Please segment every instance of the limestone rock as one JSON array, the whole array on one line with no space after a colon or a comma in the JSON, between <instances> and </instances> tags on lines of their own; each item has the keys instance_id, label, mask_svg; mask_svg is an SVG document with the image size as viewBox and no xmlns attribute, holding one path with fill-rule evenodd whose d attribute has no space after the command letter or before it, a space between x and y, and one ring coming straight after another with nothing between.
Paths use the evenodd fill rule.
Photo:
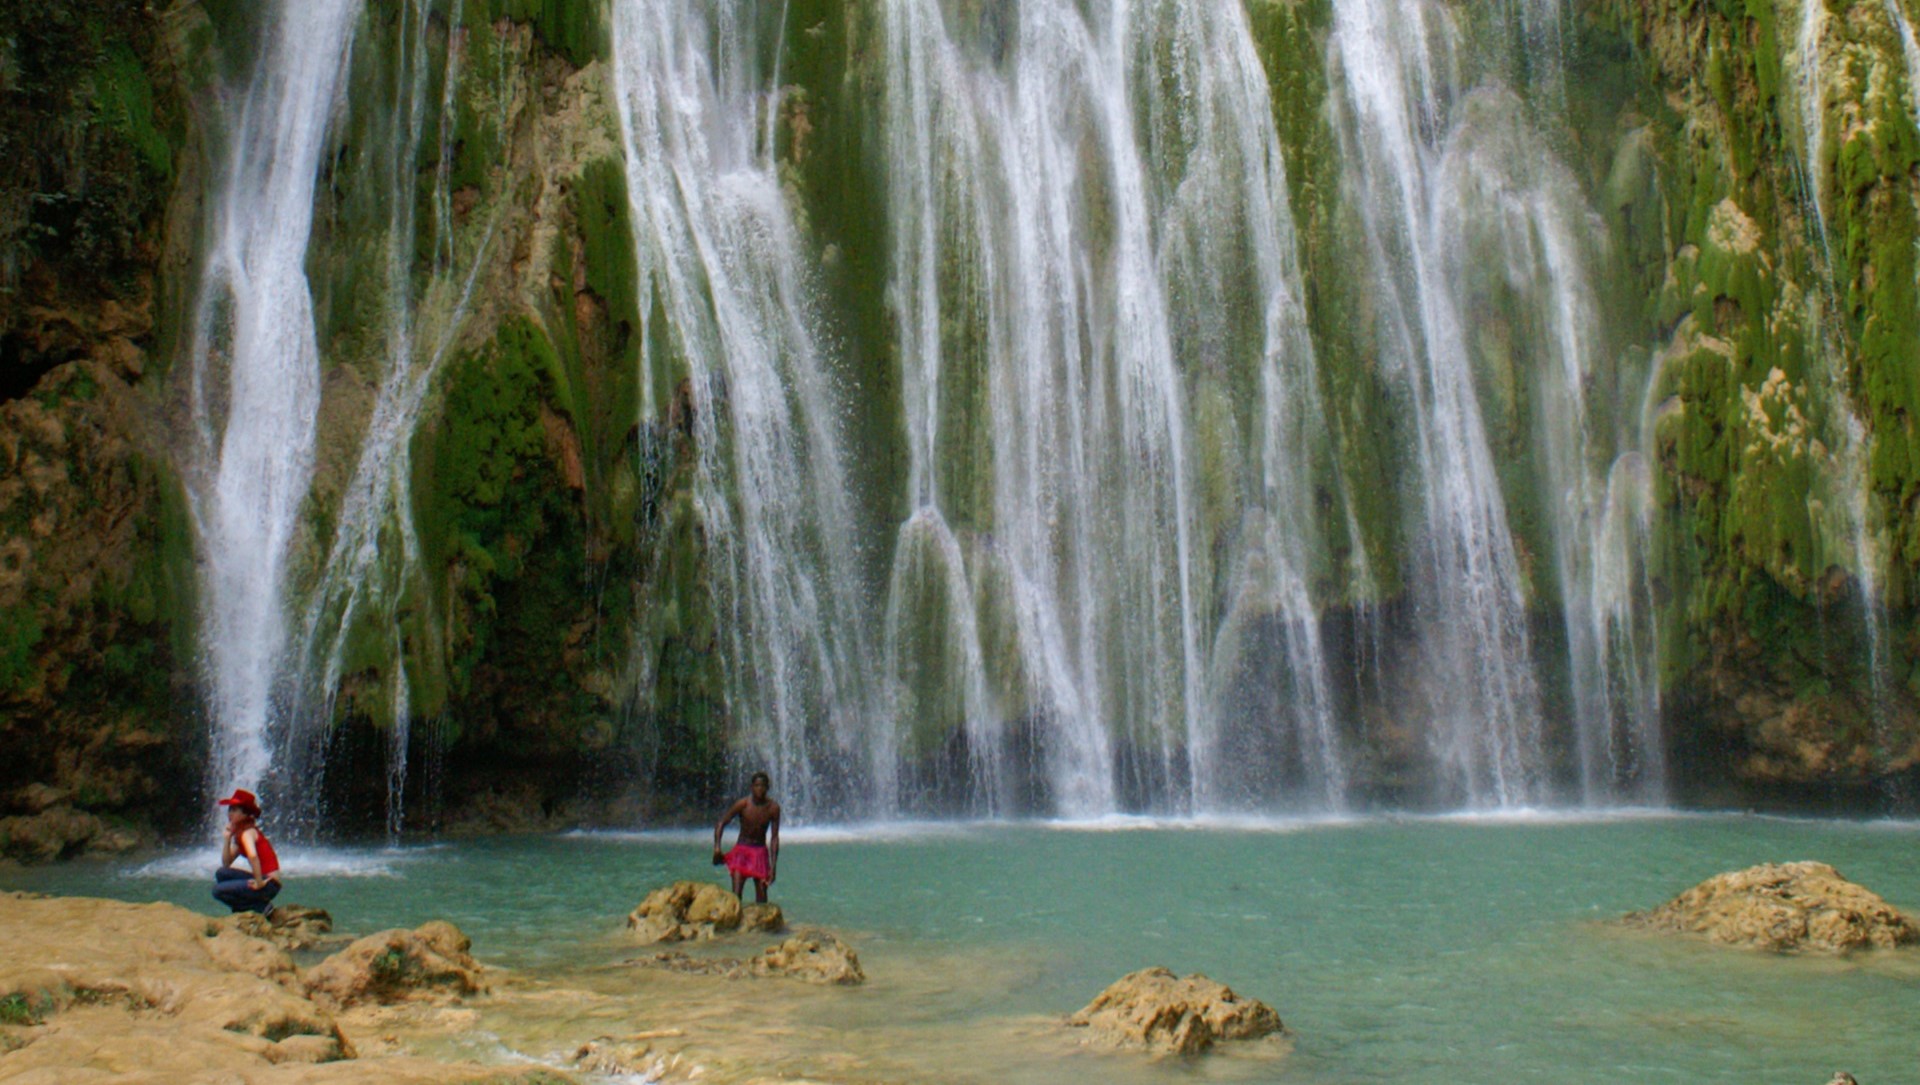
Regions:
<instances>
[{"instance_id":1,"label":"limestone rock","mask_svg":"<svg viewBox=\"0 0 1920 1085\"><path fill-rule=\"evenodd\" d=\"M0 1078L90 1081L89 1070L117 1074L140 1068L160 1080L187 1080L214 1067L267 1065L279 1045L301 1038L278 1052L289 1061L351 1057L352 1051L331 1014L298 991L297 974L284 951L237 928L172 905L0 894L0 999L18 995L38 1023L0 1056Z\"/></svg>"},{"instance_id":2,"label":"limestone rock","mask_svg":"<svg viewBox=\"0 0 1920 1085\"><path fill-rule=\"evenodd\" d=\"M584 1044L576 1050L571 1061L574 1068L590 1073L612 1076L632 1076L651 1080L657 1077L664 1061L645 1038L618 1039L611 1037L599 1037Z\"/></svg>"},{"instance_id":3,"label":"limestone rock","mask_svg":"<svg viewBox=\"0 0 1920 1085\"><path fill-rule=\"evenodd\" d=\"M27 814L39 814L51 808L67 803L71 796L68 790L51 786L43 783L32 783L18 789L11 796L12 805Z\"/></svg>"},{"instance_id":4,"label":"limestone rock","mask_svg":"<svg viewBox=\"0 0 1920 1085\"><path fill-rule=\"evenodd\" d=\"M855 949L831 933L821 930L803 930L751 960L748 967L756 974L785 976L816 984L851 985L863 983L865 978Z\"/></svg>"},{"instance_id":5,"label":"limestone rock","mask_svg":"<svg viewBox=\"0 0 1920 1085\"><path fill-rule=\"evenodd\" d=\"M627 925L637 943L650 944L710 939L740 929L743 911L738 897L724 888L706 883L682 881L653 891L629 914Z\"/></svg>"},{"instance_id":6,"label":"limestone rock","mask_svg":"<svg viewBox=\"0 0 1920 1085\"><path fill-rule=\"evenodd\" d=\"M736 979L774 977L784 977L822 985L856 985L864 982L865 977L854 948L832 933L822 930L804 930L750 959L694 957L680 951L663 951L646 958L631 960L629 964L687 974L716 976Z\"/></svg>"},{"instance_id":7,"label":"limestone rock","mask_svg":"<svg viewBox=\"0 0 1920 1085\"><path fill-rule=\"evenodd\" d=\"M1875 948L1890 948L1920 942L1920 926L1872 892L1843 878L1833 867L1816 861L1761 865L1715 876L1651 911L1628 915L1625 921L1632 926L1705 935L1716 943L1783 951L1807 949L1836 953Z\"/></svg>"},{"instance_id":8,"label":"limestone rock","mask_svg":"<svg viewBox=\"0 0 1920 1085\"><path fill-rule=\"evenodd\" d=\"M49 862L74 855L84 850L97 838L103 838L110 832L107 826L98 816L63 805L55 805L33 814L0 819L0 854L26 862Z\"/></svg>"},{"instance_id":9,"label":"limestone rock","mask_svg":"<svg viewBox=\"0 0 1920 1085\"><path fill-rule=\"evenodd\" d=\"M332 922L330 914L323 909L295 904L276 905L272 918L249 912L235 913L218 921L253 937L272 942L287 951L308 951L324 947L331 943L347 944L349 939L332 937Z\"/></svg>"},{"instance_id":10,"label":"limestone rock","mask_svg":"<svg viewBox=\"0 0 1920 1085\"><path fill-rule=\"evenodd\" d=\"M1158 1053L1188 1055L1206 1052L1218 1041L1255 1039L1284 1031L1276 1011L1258 1000L1240 998L1226 986L1197 973L1180 979L1167 969L1155 967L1137 971L1119 979L1066 1021L1069 1026L1090 1028L1092 1041L1106 1046L1143 1048Z\"/></svg>"},{"instance_id":11,"label":"limestone rock","mask_svg":"<svg viewBox=\"0 0 1920 1085\"><path fill-rule=\"evenodd\" d=\"M784 931L786 926L783 912L779 905L770 903L762 904L755 903L742 906L739 923L739 930L744 933L778 933Z\"/></svg>"},{"instance_id":12,"label":"limestone rock","mask_svg":"<svg viewBox=\"0 0 1920 1085\"><path fill-rule=\"evenodd\" d=\"M397 928L362 938L312 968L305 976L306 989L317 997L341 1006L372 1002L397 1002L424 995L471 995L485 991L480 965L468 954L470 940L449 922L433 921L411 931Z\"/></svg>"},{"instance_id":13,"label":"limestone rock","mask_svg":"<svg viewBox=\"0 0 1920 1085\"><path fill-rule=\"evenodd\" d=\"M330 913L323 909L295 904L276 905L269 923L270 937L289 950L302 950L316 948L330 940L334 925Z\"/></svg>"}]
</instances>

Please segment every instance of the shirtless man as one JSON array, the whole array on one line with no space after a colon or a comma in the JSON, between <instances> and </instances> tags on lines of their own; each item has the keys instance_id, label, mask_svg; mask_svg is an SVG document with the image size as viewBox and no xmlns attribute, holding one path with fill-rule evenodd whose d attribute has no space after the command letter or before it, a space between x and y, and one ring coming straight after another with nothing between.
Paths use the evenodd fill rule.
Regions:
<instances>
[{"instance_id":1,"label":"shirtless man","mask_svg":"<svg viewBox=\"0 0 1920 1085\"><path fill-rule=\"evenodd\" d=\"M735 802L717 823L714 836L713 861L716 865L724 863L731 873L733 893L739 897L747 879L754 880L757 903L766 903L768 889L775 880L779 847L780 805L768 798L770 780L766 772L756 772L751 779L750 795ZM740 832L734 848L722 853L722 838L727 825L737 817L740 822Z\"/></svg>"}]
</instances>

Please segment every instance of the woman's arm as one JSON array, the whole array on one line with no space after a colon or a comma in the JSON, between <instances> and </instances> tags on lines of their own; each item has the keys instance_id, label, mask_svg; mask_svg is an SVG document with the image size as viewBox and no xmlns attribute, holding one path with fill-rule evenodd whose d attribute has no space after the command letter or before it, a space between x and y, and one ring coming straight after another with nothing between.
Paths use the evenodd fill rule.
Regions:
<instances>
[{"instance_id":1,"label":"woman's arm","mask_svg":"<svg viewBox=\"0 0 1920 1085\"><path fill-rule=\"evenodd\" d=\"M231 866L239 853L239 845L232 827L228 825L223 835L221 866Z\"/></svg>"},{"instance_id":2,"label":"woman's arm","mask_svg":"<svg viewBox=\"0 0 1920 1085\"><path fill-rule=\"evenodd\" d=\"M777 807L770 821L769 832L769 875L767 881L768 885L773 884L777 870L777 863L779 852L779 835L781 816Z\"/></svg>"}]
</instances>

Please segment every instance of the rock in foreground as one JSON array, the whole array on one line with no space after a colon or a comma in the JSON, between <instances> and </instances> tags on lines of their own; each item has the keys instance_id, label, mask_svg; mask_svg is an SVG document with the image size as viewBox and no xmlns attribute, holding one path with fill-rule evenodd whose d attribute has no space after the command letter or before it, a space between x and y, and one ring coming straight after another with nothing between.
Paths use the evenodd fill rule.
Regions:
<instances>
[{"instance_id":1,"label":"rock in foreground","mask_svg":"<svg viewBox=\"0 0 1920 1085\"><path fill-rule=\"evenodd\" d=\"M1129 974L1102 991L1090 1004L1067 1019L1068 1026L1090 1028L1089 1042L1121 1048L1143 1048L1158 1053L1189 1055L1206 1052L1218 1041L1255 1039L1284 1031L1282 1021L1272 1008L1257 1000L1243 999L1226 986L1197 973L1180 979L1167 969L1155 967Z\"/></svg>"},{"instance_id":2,"label":"rock in foreground","mask_svg":"<svg viewBox=\"0 0 1920 1085\"><path fill-rule=\"evenodd\" d=\"M1874 893L1843 878L1833 867L1816 861L1761 865L1712 877L1656 909L1627 916L1625 920L1631 926L1704 935L1713 942L1785 952L1806 949L1838 953L1874 948L1890 948L1920 942L1920 926Z\"/></svg>"},{"instance_id":3,"label":"rock in foreground","mask_svg":"<svg viewBox=\"0 0 1920 1085\"><path fill-rule=\"evenodd\" d=\"M395 1002L419 995L469 995L485 992L480 966L469 954L470 940L449 922L432 921L414 930L394 929L361 938L311 969L305 976L306 988L315 996L341 1006L373 1002Z\"/></svg>"}]
</instances>

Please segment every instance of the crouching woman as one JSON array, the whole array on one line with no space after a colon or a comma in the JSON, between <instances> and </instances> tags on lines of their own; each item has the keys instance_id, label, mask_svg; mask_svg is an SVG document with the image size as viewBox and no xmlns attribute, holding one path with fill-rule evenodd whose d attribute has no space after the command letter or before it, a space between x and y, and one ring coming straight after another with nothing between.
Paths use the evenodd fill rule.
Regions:
<instances>
[{"instance_id":1,"label":"crouching woman","mask_svg":"<svg viewBox=\"0 0 1920 1085\"><path fill-rule=\"evenodd\" d=\"M274 908L272 901L281 890L280 865L271 843L258 826L261 811L254 793L237 788L231 797L219 800L219 805L227 808L228 820L223 839L221 867L215 872L214 898L230 907L232 912L255 912L271 918ZM234 865L243 855L250 870L241 870Z\"/></svg>"}]
</instances>

